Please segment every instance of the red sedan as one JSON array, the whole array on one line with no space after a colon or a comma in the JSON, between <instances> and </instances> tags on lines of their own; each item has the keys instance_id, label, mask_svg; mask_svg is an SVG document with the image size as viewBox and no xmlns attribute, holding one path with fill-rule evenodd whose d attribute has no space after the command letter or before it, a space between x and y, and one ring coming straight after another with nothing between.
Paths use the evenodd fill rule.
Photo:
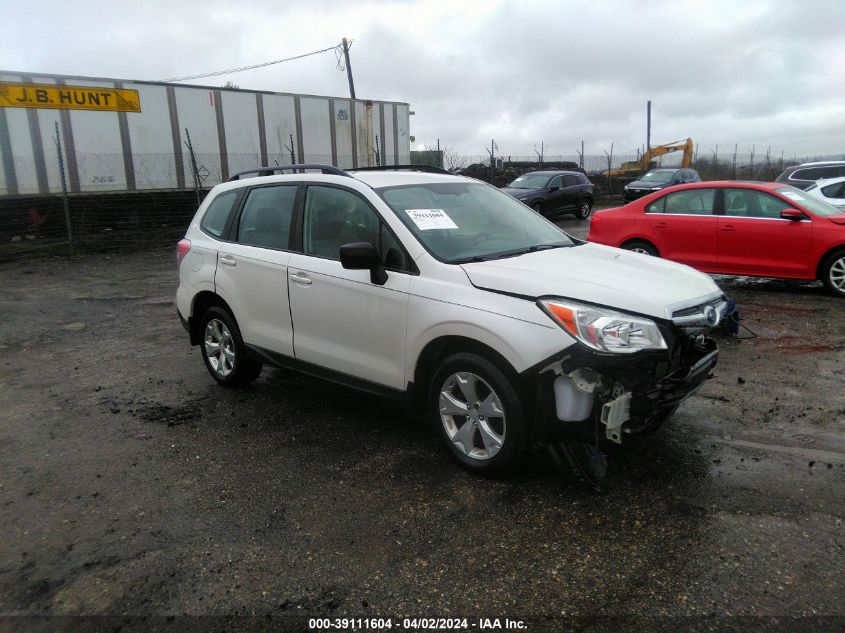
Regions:
<instances>
[{"instance_id":1,"label":"red sedan","mask_svg":"<svg viewBox=\"0 0 845 633\"><path fill-rule=\"evenodd\" d=\"M680 262L709 273L815 280L821 279L830 292L845 297L845 213L833 206L809 196L799 189L779 183L716 181L675 186L649 195L621 207L597 211L592 218L587 240Z\"/></svg>"}]
</instances>

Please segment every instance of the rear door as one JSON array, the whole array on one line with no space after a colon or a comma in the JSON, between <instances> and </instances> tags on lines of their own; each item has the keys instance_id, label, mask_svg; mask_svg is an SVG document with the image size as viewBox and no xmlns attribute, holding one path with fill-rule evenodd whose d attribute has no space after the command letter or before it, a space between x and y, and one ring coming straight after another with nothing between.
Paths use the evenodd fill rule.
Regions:
<instances>
[{"instance_id":1,"label":"rear door","mask_svg":"<svg viewBox=\"0 0 845 633\"><path fill-rule=\"evenodd\" d=\"M293 254L289 268L290 302L295 335L294 346L297 359L379 385L404 390L407 383L404 372L406 325L411 262L405 251L371 205L357 192L337 186L309 185L305 194L301 226L301 253ZM386 283L380 285L371 281L370 270L344 270L339 260L340 245L356 242L370 242L378 248L388 274Z\"/></svg>"},{"instance_id":2,"label":"rear door","mask_svg":"<svg viewBox=\"0 0 845 633\"><path fill-rule=\"evenodd\" d=\"M288 298L287 267L291 257L289 246L290 228L299 187L296 183L256 187L249 190L229 234L231 239L220 247L215 281L217 292L232 308L245 343L293 357L292 326Z\"/></svg>"},{"instance_id":3,"label":"rear door","mask_svg":"<svg viewBox=\"0 0 845 633\"><path fill-rule=\"evenodd\" d=\"M707 271L714 270L717 265L717 233L718 227L716 214L717 190L713 188L694 188L669 193L647 206L645 216L655 237L656 245L662 257L683 263Z\"/></svg>"},{"instance_id":4,"label":"rear door","mask_svg":"<svg viewBox=\"0 0 845 633\"><path fill-rule=\"evenodd\" d=\"M815 277L815 270L811 252L813 227L812 222L808 217L801 221L784 220L780 217L781 211L792 206L780 198L764 192L746 188L725 188L724 193L725 216L719 218L719 267L723 272L764 276L805 277Z\"/></svg>"}]
</instances>

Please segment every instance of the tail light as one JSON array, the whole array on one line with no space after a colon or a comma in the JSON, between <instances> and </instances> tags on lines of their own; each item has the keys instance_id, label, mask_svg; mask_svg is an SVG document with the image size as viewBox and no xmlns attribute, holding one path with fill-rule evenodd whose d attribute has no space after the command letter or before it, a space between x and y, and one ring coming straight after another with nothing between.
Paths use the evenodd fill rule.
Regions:
<instances>
[{"instance_id":1,"label":"tail light","mask_svg":"<svg viewBox=\"0 0 845 633\"><path fill-rule=\"evenodd\" d=\"M191 246L191 241L188 239L181 239L177 244L177 270L181 264L181 263L190 250Z\"/></svg>"}]
</instances>

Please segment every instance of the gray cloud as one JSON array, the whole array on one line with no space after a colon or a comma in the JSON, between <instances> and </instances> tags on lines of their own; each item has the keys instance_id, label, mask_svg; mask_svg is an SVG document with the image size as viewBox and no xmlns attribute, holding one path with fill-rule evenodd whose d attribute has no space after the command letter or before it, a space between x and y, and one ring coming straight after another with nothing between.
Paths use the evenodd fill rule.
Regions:
<instances>
[{"instance_id":1,"label":"gray cloud","mask_svg":"<svg viewBox=\"0 0 845 633\"><path fill-rule=\"evenodd\" d=\"M266 2L167 2L156 0L135 4L80 0L74 3L12 2L4 8L6 23L14 26L0 42L0 57L7 69L141 79L157 79L260 62L329 46L346 34L354 37L352 65L359 97L408 101L416 112L411 128L419 143L440 141L464 152L481 155L493 136L504 154L528 154L543 140L552 154L572 154L583 138L589 153L600 153L613 142L618 153L633 153L645 140L645 101L654 101L654 143L692 136L704 150L755 145L801 155L842 153L845 145L845 104L841 79L845 60L845 37L841 35L845 4L828 2L617 2L613 3L551 2L293 2L275 7ZM205 82L221 84L229 78L243 87L305 93L346 95L346 79L331 53Z\"/></svg>"}]
</instances>

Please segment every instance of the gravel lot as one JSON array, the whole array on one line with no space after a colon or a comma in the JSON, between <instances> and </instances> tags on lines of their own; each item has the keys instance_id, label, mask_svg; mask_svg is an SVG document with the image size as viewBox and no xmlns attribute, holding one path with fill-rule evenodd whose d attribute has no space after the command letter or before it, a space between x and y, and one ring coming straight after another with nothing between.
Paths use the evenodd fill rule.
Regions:
<instances>
[{"instance_id":1,"label":"gravel lot","mask_svg":"<svg viewBox=\"0 0 845 633\"><path fill-rule=\"evenodd\" d=\"M227 630L252 629L262 622L307 628L302 616L369 617L457 616L528 619L530 630L563 623L581 631L613 626L614 618L632 618L674 631L680 622L768 630L763 626L828 630L845 628L845 302L828 296L815 284L719 278L724 291L736 298L755 339L724 339L716 376L658 433L611 455L606 491L597 494L540 466L520 477L491 481L467 474L452 463L432 432L401 406L293 373L268 369L249 391L230 391L214 385L176 317L174 252L171 248L140 253L6 264L0 267L0 505L0 616L105 615L147 617L143 629L170 622L160 616L256 616L228 621ZM1 630L53 629L57 619L0 618ZM697 619L712 616L801 617L797 620ZM587 223L564 219L560 224L583 236ZM93 626L106 620L60 620Z\"/></svg>"}]
</instances>

